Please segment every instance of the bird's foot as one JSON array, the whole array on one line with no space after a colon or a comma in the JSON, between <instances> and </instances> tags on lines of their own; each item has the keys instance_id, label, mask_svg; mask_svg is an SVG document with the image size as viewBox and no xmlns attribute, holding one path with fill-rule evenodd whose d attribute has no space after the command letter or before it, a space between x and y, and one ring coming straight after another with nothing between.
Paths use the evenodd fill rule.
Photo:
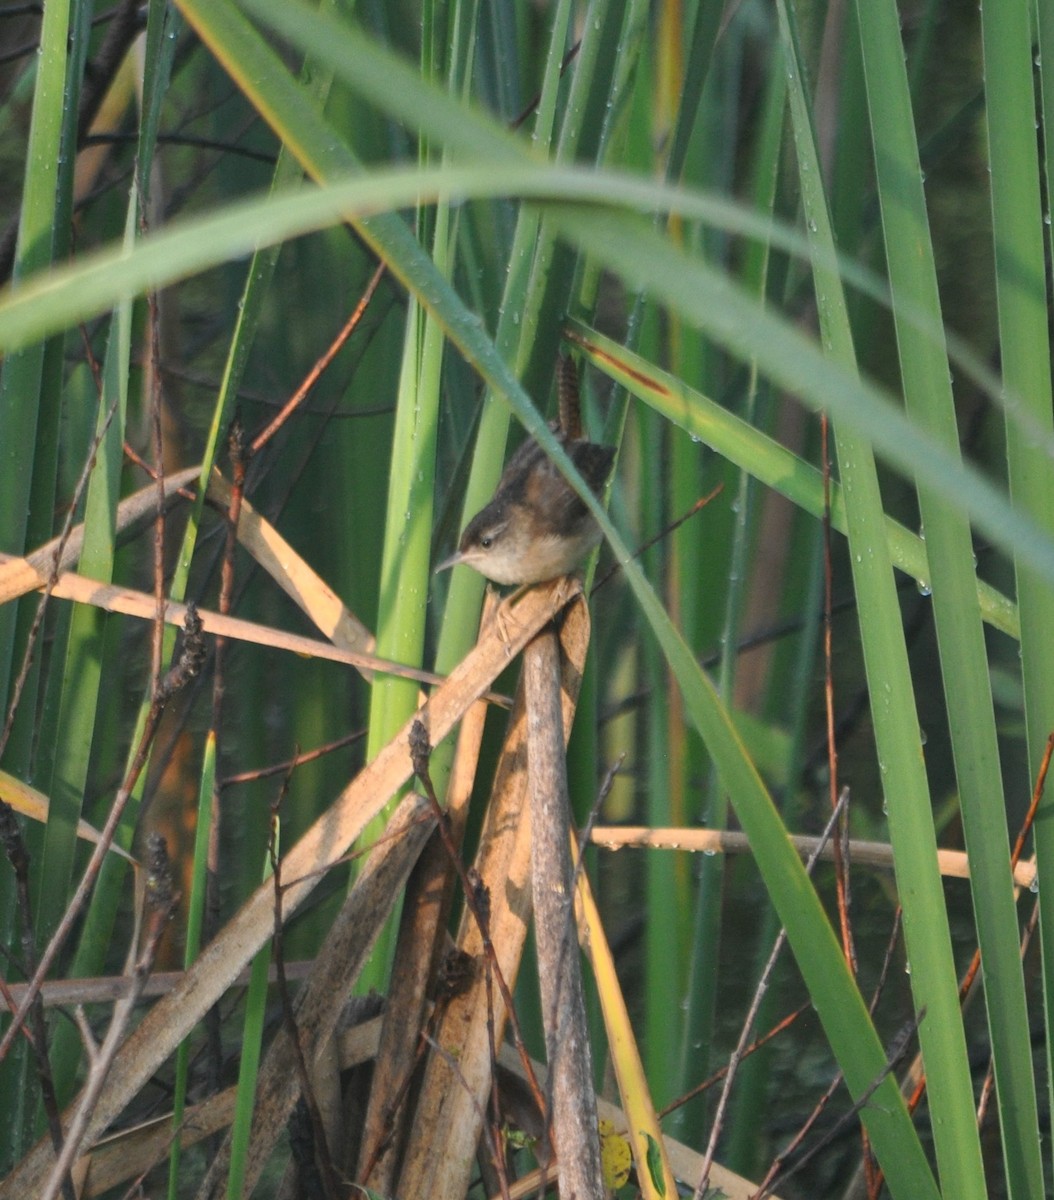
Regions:
<instances>
[{"instance_id":1,"label":"bird's foot","mask_svg":"<svg viewBox=\"0 0 1054 1200\"><path fill-rule=\"evenodd\" d=\"M499 638L505 647L506 656L512 658L512 631L520 625L513 611L514 604L519 601L531 585L520 585L507 597L500 602L495 611L494 618Z\"/></svg>"}]
</instances>

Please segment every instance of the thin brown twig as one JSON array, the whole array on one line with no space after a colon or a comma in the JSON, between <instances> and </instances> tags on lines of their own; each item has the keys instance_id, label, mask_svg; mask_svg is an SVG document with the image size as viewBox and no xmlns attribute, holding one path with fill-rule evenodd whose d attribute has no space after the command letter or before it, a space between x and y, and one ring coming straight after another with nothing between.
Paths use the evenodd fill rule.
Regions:
<instances>
[{"instance_id":1,"label":"thin brown twig","mask_svg":"<svg viewBox=\"0 0 1054 1200\"><path fill-rule=\"evenodd\" d=\"M870 1000L868 1008L869 1013L873 1016L880 998L884 991L894 959L894 953L899 942L902 924L903 912L902 907L898 904L894 912L893 919L881 970Z\"/></svg>"},{"instance_id":2,"label":"thin brown twig","mask_svg":"<svg viewBox=\"0 0 1054 1200\"><path fill-rule=\"evenodd\" d=\"M821 430L821 459L823 494L823 517L822 521L824 594L823 607L823 638L825 727L830 805L833 811L838 802L838 763L833 670L833 586L831 500L831 468L829 438L829 416L825 411L820 414ZM849 875L844 847L848 840L848 817L844 816L840 834L833 837L835 889L841 941L845 959L854 978L859 970L850 917ZM871 1174L871 1157L867 1130L861 1125L862 1156L867 1167L869 1182Z\"/></svg>"},{"instance_id":3,"label":"thin brown twig","mask_svg":"<svg viewBox=\"0 0 1054 1200\"><path fill-rule=\"evenodd\" d=\"M517 130L530 116L537 108L541 99L541 93L539 90L532 98L518 116L513 119L508 126L511 131ZM581 40L577 40L567 52L561 62L560 69L561 77L577 56L581 47Z\"/></svg>"},{"instance_id":4,"label":"thin brown twig","mask_svg":"<svg viewBox=\"0 0 1054 1200\"><path fill-rule=\"evenodd\" d=\"M126 439L123 443L123 452L128 461L141 470L152 480L156 483L159 474L158 470L138 453ZM193 503L196 499L196 490L183 486L172 490L168 495L177 495L189 502Z\"/></svg>"},{"instance_id":5,"label":"thin brown twig","mask_svg":"<svg viewBox=\"0 0 1054 1200\"><path fill-rule=\"evenodd\" d=\"M900 939L903 915L902 905L898 904L895 910L881 969L868 1006L868 1012L873 1017L880 999L884 992L894 960L895 951ZM866 1187L869 1200L877 1200L882 1185L883 1173L877 1161L869 1138L865 1138L862 1147L862 1161Z\"/></svg>"},{"instance_id":6,"label":"thin brown twig","mask_svg":"<svg viewBox=\"0 0 1054 1200\"><path fill-rule=\"evenodd\" d=\"M706 495L696 500L681 516L674 519L636 549L631 557L637 559L658 542L669 536L722 492L725 484L719 483ZM591 597L620 570L620 565L615 562L593 585L590 592Z\"/></svg>"},{"instance_id":7,"label":"thin brown twig","mask_svg":"<svg viewBox=\"0 0 1054 1200\"><path fill-rule=\"evenodd\" d=\"M275 775L286 774L300 766L340 750L361 740L367 733L366 729L362 728L308 751L298 752L290 759L266 766L232 774L224 777L219 782L219 787L223 789L269 778Z\"/></svg>"},{"instance_id":8,"label":"thin brown twig","mask_svg":"<svg viewBox=\"0 0 1054 1200\"><path fill-rule=\"evenodd\" d=\"M806 1002L777 1022L745 1048L741 1056L741 1060L748 1058L789 1028L812 1008L811 1002ZM730 1068L727 1062L719 1068L710 1076L685 1093L677 1097L657 1113L661 1120L698 1096L703 1094L725 1078Z\"/></svg>"},{"instance_id":9,"label":"thin brown twig","mask_svg":"<svg viewBox=\"0 0 1054 1200\"><path fill-rule=\"evenodd\" d=\"M395 410L395 403L380 403L342 411L334 411L331 401L325 408L318 408L307 405L300 406L300 412L330 420L351 421L392 414ZM162 368L166 377L209 393L216 393L221 386L221 379L212 373L196 371L165 361ZM235 392L238 401L247 401L266 409L280 410L285 404L286 400L278 400L258 389L243 385Z\"/></svg>"},{"instance_id":10,"label":"thin brown twig","mask_svg":"<svg viewBox=\"0 0 1054 1200\"><path fill-rule=\"evenodd\" d=\"M1036 817L1037 811L1045 791L1046 782L1054 751L1054 731L1048 737L1043 757L1038 772L1029 808L1026 813L1011 853L1011 863L1012 869L1017 866L1023 854L1024 846Z\"/></svg>"},{"instance_id":11,"label":"thin brown twig","mask_svg":"<svg viewBox=\"0 0 1054 1200\"><path fill-rule=\"evenodd\" d=\"M102 397L104 386L101 367L92 347L90 335L86 326L82 322L78 328L87 364L95 386L97 396Z\"/></svg>"},{"instance_id":12,"label":"thin brown twig","mask_svg":"<svg viewBox=\"0 0 1054 1200\"><path fill-rule=\"evenodd\" d=\"M583 855L584 848L590 843L602 808L613 787L614 782L624 765L627 754L623 751L607 768L599 786L585 823L577 832L578 860L575 867L575 873L572 879L572 889L577 888L579 877L584 870Z\"/></svg>"},{"instance_id":13,"label":"thin brown twig","mask_svg":"<svg viewBox=\"0 0 1054 1200\"><path fill-rule=\"evenodd\" d=\"M821 1149L837 1137L863 1110L874 1093L894 1070L907 1051L912 1037L925 1014L923 1010L902 1032L896 1043L892 1046L883 1069L848 1110L841 1115L827 1134L789 1167L783 1167L790 1152L799 1145L805 1129L777 1159L751 1200L763 1200L777 1184L782 1183L805 1166ZM839 1072L824 1098L824 1106L842 1081L843 1075Z\"/></svg>"},{"instance_id":14,"label":"thin brown twig","mask_svg":"<svg viewBox=\"0 0 1054 1200\"><path fill-rule=\"evenodd\" d=\"M164 539L165 525L164 452L161 409L162 391L160 368L160 317L157 293L152 291L148 297L148 321L150 337L151 370L150 375L150 413L157 495L157 506L154 520L153 567L155 610L151 642L151 673L155 688L160 684L164 641L165 584L164 579ZM145 233L145 220L141 228ZM145 198L145 189L141 193Z\"/></svg>"},{"instance_id":15,"label":"thin brown twig","mask_svg":"<svg viewBox=\"0 0 1054 1200\"><path fill-rule=\"evenodd\" d=\"M386 265L382 262L377 266L360 299L348 319L327 350L321 355L300 385L281 410L253 439L249 447L248 454L253 457L267 444L308 396L321 376L359 324L386 270Z\"/></svg>"},{"instance_id":16,"label":"thin brown twig","mask_svg":"<svg viewBox=\"0 0 1054 1200\"><path fill-rule=\"evenodd\" d=\"M1043 757L1038 771L1030 805L1020 826L1010 858L1010 869L1012 875L1023 854L1024 846L1031 831L1045 788L1047 776L1054 751L1054 732L1048 736ZM976 948L960 984L959 993L960 1004L964 1002L973 985L981 964L980 948Z\"/></svg>"},{"instance_id":17,"label":"thin brown twig","mask_svg":"<svg viewBox=\"0 0 1054 1200\"><path fill-rule=\"evenodd\" d=\"M829 448L829 421L826 413L821 413L821 454L823 493L823 559L824 581L823 623L824 685L828 775L830 806L833 811L838 805L839 793L833 669L833 569L831 547L831 468ZM847 871L842 854L842 838L834 837L836 890L840 929L844 954L853 974L857 972L857 963L849 917Z\"/></svg>"},{"instance_id":18,"label":"thin brown twig","mask_svg":"<svg viewBox=\"0 0 1054 1200\"><path fill-rule=\"evenodd\" d=\"M843 1082L843 1077L840 1071L833 1078L808 1117L785 1148L777 1155L766 1174L752 1200L761 1200L772 1188L776 1179L780 1177L785 1165L805 1139L828 1106Z\"/></svg>"}]
</instances>

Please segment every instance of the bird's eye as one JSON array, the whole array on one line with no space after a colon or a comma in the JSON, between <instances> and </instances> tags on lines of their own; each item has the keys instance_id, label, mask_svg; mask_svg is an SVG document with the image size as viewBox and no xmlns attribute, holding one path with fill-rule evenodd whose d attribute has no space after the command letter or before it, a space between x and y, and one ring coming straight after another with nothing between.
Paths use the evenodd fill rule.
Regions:
<instances>
[{"instance_id":1,"label":"bird's eye","mask_svg":"<svg viewBox=\"0 0 1054 1200\"><path fill-rule=\"evenodd\" d=\"M493 543L493 537L489 535L480 538L480 544L482 549L486 550L490 549Z\"/></svg>"}]
</instances>

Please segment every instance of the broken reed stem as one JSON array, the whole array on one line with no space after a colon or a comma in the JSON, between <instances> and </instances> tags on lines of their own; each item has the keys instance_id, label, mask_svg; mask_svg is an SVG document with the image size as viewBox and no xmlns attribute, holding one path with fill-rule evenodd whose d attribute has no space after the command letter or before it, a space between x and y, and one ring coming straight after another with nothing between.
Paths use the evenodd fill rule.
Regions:
<instances>
[{"instance_id":1,"label":"broken reed stem","mask_svg":"<svg viewBox=\"0 0 1054 1200\"><path fill-rule=\"evenodd\" d=\"M597 1112L574 917L572 880L573 872L568 835L570 807L568 797L560 690L560 651L556 633L548 627L524 651L524 672L527 715L528 771L532 836L532 886L543 1020L552 1091L551 1124L560 1171L560 1196L599 1200L605 1195L600 1159Z\"/></svg>"}]
</instances>

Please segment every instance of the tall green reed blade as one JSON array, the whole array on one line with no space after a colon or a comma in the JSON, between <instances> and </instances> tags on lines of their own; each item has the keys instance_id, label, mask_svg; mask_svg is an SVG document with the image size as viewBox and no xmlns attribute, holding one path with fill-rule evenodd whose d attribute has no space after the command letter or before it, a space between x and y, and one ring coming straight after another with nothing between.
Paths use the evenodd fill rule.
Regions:
<instances>
[{"instance_id":1,"label":"tall green reed blade","mask_svg":"<svg viewBox=\"0 0 1054 1200\"><path fill-rule=\"evenodd\" d=\"M78 459L74 472L78 477L88 461L91 440L90 427L98 399L92 388L87 413L77 413L77 420L69 422L54 419L56 413L77 403L72 394L64 401L63 388L65 371L63 338L53 338L45 349L38 402L37 433L32 455L33 479L27 534L30 546L52 534L56 507L69 503L72 490L64 495L56 490L60 460ZM73 159L77 136L77 110L91 30L90 6L78 2L72 7L55 192L52 259L61 262L70 252L73 201ZM54 727L56 695L63 692L63 672L46 671L40 675L45 697L33 771L50 795L56 755L63 753L62 736ZM59 853L56 876L46 889L40 888L40 880L47 877L38 860L34 877L34 907L38 930L47 929L54 921L54 914L45 910L63 900L65 888L58 886L68 872ZM65 853L72 853L74 835L70 827L57 834L69 813L57 813L53 803L48 816L55 821L45 832L44 845L65 842ZM51 663L69 655L69 613L62 613L52 632ZM24 717L33 725L37 672L33 670L23 700ZM83 443L70 439L69 429L78 424L86 437ZM72 800L79 806L80 792ZM38 645L36 659L43 658Z\"/></svg>"},{"instance_id":2,"label":"tall green reed blade","mask_svg":"<svg viewBox=\"0 0 1054 1200\"><path fill-rule=\"evenodd\" d=\"M1054 127L1054 88L1050 71L1044 69L1043 56L1054 51L1054 9L1049 5L1036 5L1036 36L1038 51L1035 62L1038 69L1042 125L1045 135ZM1054 155L1044 154L1041 164L1047 197L1054 194ZM1047 221L1048 212L1044 216L1049 254L1054 241L1054 221Z\"/></svg>"},{"instance_id":3,"label":"tall green reed blade","mask_svg":"<svg viewBox=\"0 0 1054 1200\"><path fill-rule=\"evenodd\" d=\"M1010 1197L1040 1196L1044 1187L1031 1042L1022 969L999 754L986 648L977 600L976 577L969 523L964 515L925 486L919 478L919 506L925 530L933 606L966 845L969 856L973 910L977 924L1001 1125L1004 1167ZM856 5L868 94L877 178L906 406L912 418L955 453L959 445L947 354L941 341L920 334L914 325L897 317L900 299L930 312L937 326L941 311L898 14L891 0L867 0Z\"/></svg>"},{"instance_id":4,"label":"tall green reed blade","mask_svg":"<svg viewBox=\"0 0 1054 1200\"><path fill-rule=\"evenodd\" d=\"M76 831L87 780L101 677L104 613L98 609L78 605L72 616L57 703L59 709L54 767L47 790L51 801L42 859L38 865L39 908L37 914L38 938L43 942L50 937L65 907L72 873ZM110 581L114 565L116 508L118 503L127 410L131 339L132 304L129 298L113 314L102 374L102 385L95 432L100 440L88 487L84 513L84 543L77 569L95 580ZM135 204L131 205L126 223L125 245L131 247L135 236Z\"/></svg>"},{"instance_id":5,"label":"tall green reed blade","mask_svg":"<svg viewBox=\"0 0 1054 1200\"><path fill-rule=\"evenodd\" d=\"M18 554L26 550L28 541L43 541L50 534L54 501L56 440L59 421L62 337L49 346L37 342L5 357L0 369L0 443L5 457L0 479L0 549ZM12 279L16 289L22 279L49 266L67 234L60 226L64 209L60 192L71 184L68 166L63 166L63 134L70 118L64 104L68 73L68 48L78 8L67 0L59 0L43 14ZM31 1115L27 1052L22 1045L0 1068L0 1091L13 1101L0 1107L0 1171L19 1154ZM7 716L11 690L37 601L35 596L22 604L9 604L0 609L0 711ZM33 667L17 721L5 750L6 769L27 778L31 769L33 716L39 668ZM4 945L17 945L17 912L12 872L0 873L0 933Z\"/></svg>"},{"instance_id":6,"label":"tall green reed blade","mask_svg":"<svg viewBox=\"0 0 1054 1200\"><path fill-rule=\"evenodd\" d=\"M103 682L106 616L100 609L77 605L71 617L64 668L60 676L55 762L49 790L51 805L39 873L41 904L37 922L42 942L51 936L64 910L71 890L75 845L75 828L87 787L98 714L106 708L100 688ZM115 517L119 494L126 424L131 347L132 302L129 297L113 313L102 375L103 383L96 428L102 439L89 485L84 513L85 538L78 569L91 578L106 582L112 578L115 550ZM53 1068L57 1095L62 1103L71 1094L83 1047L79 1032L69 1022L60 1023L55 1035ZM137 207L133 200L128 209L124 242L129 248L134 244ZM99 970L102 961L91 964Z\"/></svg>"},{"instance_id":7,"label":"tall green reed blade","mask_svg":"<svg viewBox=\"0 0 1054 1200\"><path fill-rule=\"evenodd\" d=\"M860 431L835 422L835 438L877 752L893 848L915 1004L921 1018L919 1035L928 1079L935 1145L942 1188L946 1196L981 1197L986 1193L951 941L936 854L936 839L912 683L891 562L886 545L883 508L872 447ZM833 238L791 5L778 1L780 28L786 59L800 184L808 228L824 254L833 250ZM839 276L816 263L814 275L822 336L828 353L855 371L855 349Z\"/></svg>"},{"instance_id":8,"label":"tall green reed blade","mask_svg":"<svg viewBox=\"0 0 1054 1200\"><path fill-rule=\"evenodd\" d=\"M444 338L438 322L411 297L408 304L390 461L376 625L377 654L416 666L423 665L431 568L431 547ZM422 75L435 86L459 95L471 70L471 56L461 61L453 55L473 44L456 38L453 50L441 43L441 14L456 24L466 20L472 5L455 3L447 14L442 4L426 4L425 35L422 44ZM371 689L367 761L371 760L413 713L419 700L415 682L377 675ZM432 259L438 272L449 282L454 269L458 218L444 202L432 212L419 208L417 216L419 234L424 240L431 233ZM375 945L358 987L384 989L393 944L393 925L389 921ZM368 849L382 833L397 797L365 829L360 845ZM418 148L419 162L442 157L442 151L423 138Z\"/></svg>"},{"instance_id":9,"label":"tall green reed blade","mask_svg":"<svg viewBox=\"0 0 1054 1200\"><path fill-rule=\"evenodd\" d=\"M1033 91L1032 5L1018 0L992 0L982 6L985 89L994 240L1000 358L1006 390L1024 398L1023 402L1043 434L1054 429L1048 314L1049 279L1044 276L1044 234ZM1024 556L1013 556L1021 625L1021 664L1030 773L1035 779L1047 737L1054 728L1054 675L1049 668L1049 639L1054 617L1054 587L1039 577ZM1054 472L1050 458L1035 438L1008 421L1006 447L1010 492L1015 507L1049 531L1054 529ZM1054 889L1046 888L1039 895L1046 1029L1054 1029ZM1054 797L1047 794L1034 828L1037 865L1042 878L1054 871ZM1054 1050L1047 1036L1048 1099L1054 1100Z\"/></svg>"},{"instance_id":10,"label":"tall green reed blade","mask_svg":"<svg viewBox=\"0 0 1054 1200\"><path fill-rule=\"evenodd\" d=\"M60 234L55 227L64 115L63 97L66 80L68 39L70 35L71 0L62 0L48 8L41 26L39 54L26 158L26 167L12 280L15 287L26 277L45 268L51 262L55 240ZM0 492L0 523L6 552L22 553L28 522L35 446L39 421L55 415L40 410L39 399L45 346L36 343L5 357L0 375L0 432L7 455ZM15 614L9 607L0 614L0 677L4 685L0 692L6 696L12 653L10 626Z\"/></svg>"},{"instance_id":11,"label":"tall green reed blade","mask_svg":"<svg viewBox=\"0 0 1054 1200\"><path fill-rule=\"evenodd\" d=\"M66 102L67 88L74 99L79 93L79 71L83 66L83 51L79 44L85 5L66 3L55 5L41 25L21 204L11 277L12 292L17 292L25 278L66 257L70 234L72 168L67 155L72 117ZM18 554L48 539L53 531L63 368L63 337L44 342L34 339L0 362L0 442L6 451L4 478L0 485L0 549ZM37 603L35 599L5 606L0 613L0 694L7 714L10 686L17 672ZM48 755L51 746L33 747L40 658L39 652L25 682L20 707L5 748L6 765L22 773L29 772L33 753ZM14 912L10 903L2 903L0 913Z\"/></svg>"},{"instance_id":12,"label":"tall green reed blade","mask_svg":"<svg viewBox=\"0 0 1054 1200\"><path fill-rule=\"evenodd\" d=\"M768 487L774 489L814 517L824 516L823 478L817 468L711 399L582 323L571 322L581 337L580 346L593 365L645 402ZM914 578L919 586L927 586L930 575L924 540L888 515L885 520L888 550L894 565ZM1015 604L987 582L977 580L976 584L977 602L985 622L1016 639L1019 631ZM831 527L844 534L847 528L844 500L837 480L831 480Z\"/></svg>"},{"instance_id":13,"label":"tall green reed blade","mask_svg":"<svg viewBox=\"0 0 1054 1200\"><path fill-rule=\"evenodd\" d=\"M1054 50L1054 6L1047 4L1037 5L1037 33L1039 53L1036 59L1039 69L1044 137L1045 145L1049 146L1050 139L1054 134L1054 74L1049 67ZM1043 215L1047 233L1048 255L1054 245L1054 222L1050 221L1049 199L1054 193L1054 155L1048 152L1043 155L1043 166L1048 202L1048 212ZM1046 1028L1051 1029L1051 996L1054 990L1051 985L1053 971L1046 964L1044 970L1044 989L1046 1000ZM1050 1053L1048 1048L1048 1106L1054 1086L1049 1060ZM1051 861L1049 842L1044 838L1044 856L1047 862ZM1050 962L1051 955L1045 951L1048 943L1044 941L1045 964ZM1051 922L1049 915L1045 918L1045 928L1049 930ZM1044 54L1048 65L1043 67ZM1037 834L1037 853L1039 838Z\"/></svg>"},{"instance_id":14,"label":"tall green reed blade","mask_svg":"<svg viewBox=\"0 0 1054 1200\"><path fill-rule=\"evenodd\" d=\"M141 119L137 145L137 163L140 179L149 180L157 141L162 100L168 84L175 49L174 26L180 19L160 0L151 0L148 11ZM105 859L82 927L70 971L74 976L87 977L100 973L111 944L117 911L123 899L128 865L115 854ZM131 292L116 298L113 326L127 341L126 345L113 333L105 364L104 382L107 394L120 396L121 409L109 436L118 439L116 452L110 442L108 453L118 452L125 425L126 394L131 373L131 330L122 330L122 322L133 321L129 301ZM79 1031L68 1022L58 1026L55 1041L55 1073L60 1096L71 1091L83 1048ZM148 196L136 182L129 191L123 247L125 253L132 253L140 234L140 221ZM131 852L142 782L126 809L115 839L123 848ZM131 743L133 754L145 724L148 701L141 705ZM99 562L100 578L109 578L109 568ZM95 617L83 616L84 623L94 623ZM111 464L110 471L120 470L118 464ZM115 354L114 339L119 349Z\"/></svg>"},{"instance_id":15,"label":"tall green reed blade","mask_svg":"<svg viewBox=\"0 0 1054 1200\"><path fill-rule=\"evenodd\" d=\"M700 104L711 56L715 14L698 13L689 42L694 56L686 58L683 45L686 14L677 5L664 7L656 14L653 56L637 87L647 88L651 109L656 163L667 179L681 178L692 139L711 182L726 173L731 150L730 140L716 137L713 107ZM688 862L679 855L652 855L645 860L645 902L649 916L644 936L644 1045L648 1076L660 1102L670 1100L677 1077L689 947L687 922L682 919L692 906ZM689 782L705 770L698 742L688 736L680 699L661 654L653 644L643 655L645 689L666 703L648 705L643 714L648 775L646 818L655 827L688 823ZM703 467L698 446L648 413L642 415L640 430L644 460L666 464L660 473L642 472L639 484L650 528L660 528L670 514L684 512L701 491ZM721 593L701 604L702 546L691 530L680 529L650 556L665 593L667 605L698 651L718 625ZM713 378L718 360L673 317L654 327L658 353L678 376ZM720 929L720 905L708 907L707 942L694 949L715 963ZM718 972L711 969L687 1001L711 1011ZM703 893L719 887L724 865L716 860L703 866L699 887ZM683 244L695 233L673 214L665 226L672 241ZM726 521L711 547L725 558L730 523ZM709 814L718 828L723 822L720 810ZM699 1075L708 1074L705 1061L698 1066ZM730 37L728 58L737 53ZM707 237L709 249L718 239Z\"/></svg>"}]
</instances>

